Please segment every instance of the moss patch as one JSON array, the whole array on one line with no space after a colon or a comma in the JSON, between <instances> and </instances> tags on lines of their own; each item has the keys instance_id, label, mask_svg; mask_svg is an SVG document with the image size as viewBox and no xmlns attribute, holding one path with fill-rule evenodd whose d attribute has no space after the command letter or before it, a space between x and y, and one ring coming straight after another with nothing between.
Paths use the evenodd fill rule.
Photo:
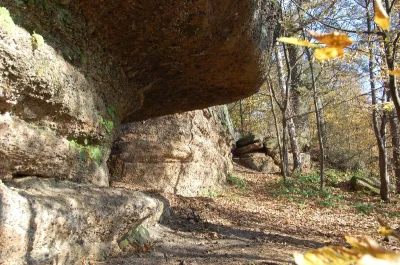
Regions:
<instances>
[{"instance_id":1,"label":"moss patch","mask_svg":"<svg viewBox=\"0 0 400 265\"><path fill-rule=\"evenodd\" d=\"M6 8L2 7L0 7L0 26L4 26L8 32L8 33L12 33L13 28L15 25L10 15L10 13Z\"/></svg>"},{"instance_id":2,"label":"moss patch","mask_svg":"<svg viewBox=\"0 0 400 265\"><path fill-rule=\"evenodd\" d=\"M32 43L32 49L35 50L41 47L42 45L43 47L44 42L44 38L40 35L34 32L32 35L31 41Z\"/></svg>"}]
</instances>

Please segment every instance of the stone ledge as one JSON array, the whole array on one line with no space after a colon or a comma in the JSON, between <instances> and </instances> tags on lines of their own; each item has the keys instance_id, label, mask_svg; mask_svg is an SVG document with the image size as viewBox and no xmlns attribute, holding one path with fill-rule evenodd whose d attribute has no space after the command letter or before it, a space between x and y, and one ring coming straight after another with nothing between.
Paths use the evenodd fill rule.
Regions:
<instances>
[{"instance_id":1,"label":"stone ledge","mask_svg":"<svg viewBox=\"0 0 400 265\"><path fill-rule=\"evenodd\" d=\"M0 264L14 265L27 263L32 264L80 264L85 259L99 260L104 256L112 256L119 253L118 241L122 239L125 234L144 222L149 226L160 218L165 205L160 200L150 197L144 193L116 188L109 188L78 184L66 181L57 181L53 179L40 179L33 177L27 177L0 184Z\"/></svg>"}]
</instances>

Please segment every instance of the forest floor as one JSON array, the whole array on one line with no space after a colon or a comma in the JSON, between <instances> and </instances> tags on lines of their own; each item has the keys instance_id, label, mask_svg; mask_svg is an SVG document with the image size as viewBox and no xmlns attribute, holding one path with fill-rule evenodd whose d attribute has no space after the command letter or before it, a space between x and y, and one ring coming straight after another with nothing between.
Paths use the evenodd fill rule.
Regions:
<instances>
[{"instance_id":1,"label":"forest floor","mask_svg":"<svg viewBox=\"0 0 400 265\"><path fill-rule=\"evenodd\" d=\"M381 244L392 249L398 249L400 245L397 241L384 242L382 237L377 232L379 225L375 217L380 216L394 227L400 227L400 206L398 197L393 198L390 204L381 202L378 196L369 194L364 191L351 192L346 181L342 183L336 175L328 176L328 186L326 191L321 193L318 189L318 179L316 175L305 176L284 186L279 175L264 174L235 166L234 183L221 192L211 191L200 197L187 198L170 194L161 194L169 201L171 214L156 226L148 228L153 241L139 253L137 249L128 247L120 256L107 259L93 264L125 265L136 264L171 264L184 265L195 264L252 265L294 264L293 253L298 252L304 253L308 250L328 245L346 245L343 235L359 236L364 235L371 236Z\"/></svg>"}]
</instances>

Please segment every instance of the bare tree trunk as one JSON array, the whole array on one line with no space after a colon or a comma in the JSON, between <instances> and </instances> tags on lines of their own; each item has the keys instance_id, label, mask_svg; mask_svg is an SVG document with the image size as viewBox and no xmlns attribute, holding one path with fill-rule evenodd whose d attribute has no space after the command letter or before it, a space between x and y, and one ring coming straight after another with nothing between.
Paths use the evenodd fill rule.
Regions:
<instances>
[{"instance_id":1,"label":"bare tree trunk","mask_svg":"<svg viewBox=\"0 0 400 265\"><path fill-rule=\"evenodd\" d=\"M298 139L295 126L293 119L294 118L289 118L287 122L288 129L290 142L291 144L293 159L293 170L296 170L301 172L302 168L302 163L300 154L300 150L298 142Z\"/></svg>"},{"instance_id":2,"label":"bare tree trunk","mask_svg":"<svg viewBox=\"0 0 400 265\"><path fill-rule=\"evenodd\" d=\"M282 166L284 179L285 181L289 174L288 151L288 142L287 131L288 133L287 127L287 123L285 115L283 115L282 121L283 125L282 140Z\"/></svg>"},{"instance_id":3,"label":"bare tree trunk","mask_svg":"<svg viewBox=\"0 0 400 265\"><path fill-rule=\"evenodd\" d=\"M386 148L386 138L381 136L386 134L386 126L382 125L381 126L381 131L380 129L381 139L381 143L379 146L379 159L380 181L381 182L380 189L380 195L382 200L387 201L390 199L390 180L387 168L388 168L388 164Z\"/></svg>"},{"instance_id":4,"label":"bare tree trunk","mask_svg":"<svg viewBox=\"0 0 400 265\"><path fill-rule=\"evenodd\" d=\"M283 70L283 66L282 57L277 47L275 51L276 55L279 82L281 90L282 101L282 105L280 107L282 112L283 134L283 166L285 170L288 175L288 139L289 137L292 149L294 169L300 171L301 171L301 164L300 149L298 144L296 131L294 123L292 118L287 118L290 108L289 81L291 78L291 68L284 48L285 57L287 68L288 75L285 81L285 75Z\"/></svg>"},{"instance_id":5,"label":"bare tree trunk","mask_svg":"<svg viewBox=\"0 0 400 265\"><path fill-rule=\"evenodd\" d=\"M386 115L384 112L381 118L380 125L379 129L377 108L373 108L372 112L373 124L374 131L377 142L378 147L380 180L380 195L382 200L388 201L390 194L390 181L387 168L386 138ZM372 105L376 107L377 101L376 90L375 85L374 68L373 51L371 42L368 36L369 67L369 71L371 95ZM369 13L368 8L366 8L367 24L368 31L371 31L371 18ZM368 6L368 1L366 0L366 7Z\"/></svg>"},{"instance_id":6,"label":"bare tree trunk","mask_svg":"<svg viewBox=\"0 0 400 265\"><path fill-rule=\"evenodd\" d=\"M296 131L301 127L301 132L307 131L304 125L304 119L307 119L308 115L299 115L301 112L301 107L304 103L302 105L301 99L301 95L298 90L301 84L301 64L299 64L299 60L300 47L293 45L289 45L287 49L288 53L287 63L291 70L290 80L291 96L291 100L292 104L288 108L288 113L292 116L298 117L296 119L292 118L289 119L288 124L290 138L293 154L294 170L302 171L302 163L300 153L301 148L299 142L299 136ZM306 140L302 142L308 142L308 138ZM305 132L306 137L309 135Z\"/></svg>"},{"instance_id":7,"label":"bare tree trunk","mask_svg":"<svg viewBox=\"0 0 400 265\"><path fill-rule=\"evenodd\" d=\"M280 158L281 164L281 171L283 175L283 170L282 163L283 159L282 152L281 137L275 110L275 106L273 98L273 90L272 83L270 79L270 77L268 77L267 81L270 94L270 100L271 108L274 120L276 135L277 139L277 143L279 151Z\"/></svg>"},{"instance_id":8,"label":"bare tree trunk","mask_svg":"<svg viewBox=\"0 0 400 265\"><path fill-rule=\"evenodd\" d=\"M382 32L382 37L383 45L385 52L385 58L387 66L389 70L394 70L397 52L397 45L400 38L400 34L397 34L393 40L387 32ZM396 76L392 75L389 75L389 79L388 86L396 111L398 117L400 117L400 97L397 88ZM391 5L388 0L385 0L385 4L386 10L388 15L390 15L390 7Z\"/></svg>"},{"instance_id":9,"label":"bare tree trunk","mask_svg":"<svg viewBox=\"0 0 400 265\"><path fill-rule=\"evenodd\" d=\"M318 136L319 147L320 151L319 157L320 169L320 187L322 190L325 186L325 154L323 138L323 132L321 116L319 102L316 85L314 73L314 69L312 59L310 52L308 48L306 48L306 53L310 68L312 82L313 98L316 120Z\"/></svg>"},{"instance_id":10,"label":"bare tree trunk","mask_svg":"<svg viewBox=\"0 0 400 265\"><path fill-rule=\"evenodd\" d=\"M300 71L298 62L299 60L298 56L299 52L299 47L292 45L287 48L288 56L285 52L285 59L289 74L288 75L288 80L285 85L290 87L291 104L288 103L286 112L290 116L295 116L299 113L300 96L297 90L300 85ZM302 163L300 153L300 149L298 141L298 137L296 131L296 125L293 118L289 118L287 121L289 137L292 151L293 161L293 170L302 171ZM289 94L286 94L287 99L289 100ZM289 93L289 90L286 92Z\"/></svg>"},{"instance_id":11,"label":"bare tree trunk","mask_svg":"<svg viewBox=\"0 0 400 265\"><path fill-rule=\"evenodd\" d=\"M389 119L390 119L390 123L391 135L393 152L394 168L394 174L396 182L396 193L400 195L400 134L399 121L397 117L396 117L394 113L391 113Z\"/></svg>"},{"instance_id":12,"label":"bare tree trunk","mask_svg":"<svg viewBox=\"0 0 400 265\"><path fill-rule=\"evenodd\" d=\"M277 45L275 48L275 52L277 63L278 75L278 79L281 92L282 100L282 104L278 104L282 113L282 168L284 180L285 180L289 174L288 163L288 142L287 131L288 133L287 124L287 109L289 101L289 97L288 92L289 94L288 86L284 85L286 84L285 76L283 70L282 56L279 51L279 47Z\"/></svg>"}]
</instances>

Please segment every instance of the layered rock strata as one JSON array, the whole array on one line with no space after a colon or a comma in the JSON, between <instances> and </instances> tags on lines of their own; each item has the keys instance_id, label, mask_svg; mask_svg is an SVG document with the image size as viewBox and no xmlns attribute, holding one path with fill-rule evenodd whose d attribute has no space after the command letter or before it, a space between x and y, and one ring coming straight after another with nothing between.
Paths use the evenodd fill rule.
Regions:
<instances>
[{"instance_id":1,"label":"layered rock strata","mask_svg":"<svg viewBox=\"0 0 400 265\"><path fill-rule=\"evenodd\" d=\"M228 128L221 125L221 118L216 114L220 113L219 107L188 112L123 125L121 135L115 143L112 150L110 162L111 174L111 181L122 182L187 196L192 196L221 188L232 168L231 150L233 143L232 137L229 132Z\"/></svg>"}]
</instances>

